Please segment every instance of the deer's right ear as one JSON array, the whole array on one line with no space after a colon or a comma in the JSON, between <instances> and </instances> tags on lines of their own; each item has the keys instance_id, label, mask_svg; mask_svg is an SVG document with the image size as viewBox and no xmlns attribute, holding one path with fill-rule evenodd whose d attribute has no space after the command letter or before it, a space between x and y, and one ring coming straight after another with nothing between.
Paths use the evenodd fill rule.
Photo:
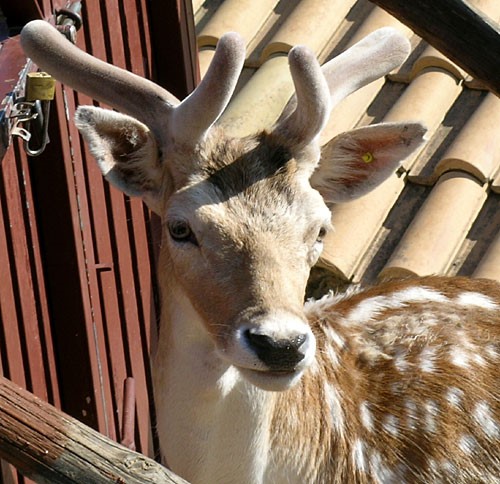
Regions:
<instances>
[{"instance_id":1,"label":"deer's right ear","mask_svg":"<svg viewBox=\"0 0 500 484\"><path fill-rule=\"evenodd\" d=\"M92 154L95 158L104 176L109 182L129 196L138 196L143 199L150 209L158 213L160 209L159 205L162 180L162 173L158 148L157 144L151 132L144 124L129 116L109 110L90 106L83 106L78 108L75 117L75 123L87 143Z\"/></svg>"}]
</instances>

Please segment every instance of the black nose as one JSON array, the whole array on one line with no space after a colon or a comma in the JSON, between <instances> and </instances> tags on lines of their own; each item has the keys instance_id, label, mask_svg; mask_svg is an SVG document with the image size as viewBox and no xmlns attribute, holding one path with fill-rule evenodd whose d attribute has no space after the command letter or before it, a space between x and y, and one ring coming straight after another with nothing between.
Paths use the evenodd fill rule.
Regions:
<instances>
[{"instance_id":1,"label":"black nose","mask_svg":"<svg viewBox=\"0 0 500 484\"><path fill-rule=\"evenodd\" d=\"M290 372L294 370L299 362L304 358L305 354L303 346L308 338L307 334L300 334L288 339L275 339L268 335L259 333L252 329L248 329L245 333L246 340L251 349L256 353L258 357L271 371L284 372Z\"/></svg>"}]
</instances>

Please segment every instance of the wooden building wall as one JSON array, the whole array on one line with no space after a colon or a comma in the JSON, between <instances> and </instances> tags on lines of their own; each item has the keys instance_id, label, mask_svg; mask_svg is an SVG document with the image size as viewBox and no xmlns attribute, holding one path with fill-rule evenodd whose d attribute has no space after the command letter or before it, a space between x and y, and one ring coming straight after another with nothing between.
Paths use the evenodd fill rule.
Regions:
<instances>
[{"instance_id":1,"label":"wooden building wall","mask_svg":"<svg viewBox=\"0 0 500 484\"><path fill-rule=\"evenodd\" d=\"M72 120L76 105L94 103L90 99L58 84L52 107L50 127L50 143L41 157L28 158L18 140L12 140L0 164L0 373L108 436L119 441L122 437L123 385L127 377L134 377L136 389L136 444L139 451L152 455L155 448L151 430L148 355L155 338L157 309L154 286L154 228L157 223L139 200L131 200L105 183L95 163L83 145ZM83 27L78 33L77 45L100 58L155 80L183 98L197 83L197 62L190 2L133 0L84 0L82 9ZM53 12L67 3L62 1L6 0L0 5L13 31L34 17L54 20ZM6 81L7 71L18 68L3 55L17 48L14 36L0 49L0 81ZM9 465L1 464L0 483L25 482ZM12 54L17 62L26 63L20 52Z\"/></svg>"}]
</instances>

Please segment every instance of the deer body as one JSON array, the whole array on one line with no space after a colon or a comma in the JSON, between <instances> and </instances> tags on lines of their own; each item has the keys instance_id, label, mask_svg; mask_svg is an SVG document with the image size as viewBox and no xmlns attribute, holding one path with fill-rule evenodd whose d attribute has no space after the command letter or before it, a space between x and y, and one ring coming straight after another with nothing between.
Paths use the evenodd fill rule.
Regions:
<instances>
[{"instance_id":1,"label":"deer body","mask_svg":"<svg viewBox=\"0 0 500 484\"><path fill-rule=\"evenodd\" d=\"M422 142L426 130L418 123L382 123L343 133L320 148L318 138L333 106L345 96L404 62L409 52L408 41L392 29L380 29L322 67L304 46L291 49L289 61L296 92L273 128L243 139L230 138L216 123L230 99L244 59L244 46L234 33L221 38L212 64L199 87L182 102L152 83L82 53L42 21L34 21L23 30L22 45L36 63L66 83L128 114L123 114L92 107L79 107L76 122L107 180L129 195L139 196L164 220L158 273L162 302L159 342L152 367L159 436L164 457L173 470L193 483L328 483L498 482L500 478L500 415L498 365L500 354L500 285L494 282L456 278L429 278L390 282L365 290L303 303L308 273L319 257L324 236L330 228L330 204L359 197L385 180Z\"/></svg>"},{"instance_id":2,"label":"deer body","mask_svg":"<svg viewBox=\"0 0 500 484\"><path fill-rule=\"evenodd\" d=\"M159 348L153 367L163 369L156 373L156 403L166 411L159 423L160 434L171 436L165 443L170 465L191 482L341 483L465 482L496 482L500 473L500 407L498 396L493 393L499 384L500 343L498 338L500 301L497 284L487 281L476 281L472 290L467 279L424 278L389 283L348 296L331 296L306 304L305 311L317 341L316 357L297 384L286 392L278 393L259 389L242 378L234 368L221 362L209 338L192 340L188 335L199 334L195 326L203 324L188 303L176 305L170 321L176 321L160 340L167 348Z\"/></svg>"}]
</instances>

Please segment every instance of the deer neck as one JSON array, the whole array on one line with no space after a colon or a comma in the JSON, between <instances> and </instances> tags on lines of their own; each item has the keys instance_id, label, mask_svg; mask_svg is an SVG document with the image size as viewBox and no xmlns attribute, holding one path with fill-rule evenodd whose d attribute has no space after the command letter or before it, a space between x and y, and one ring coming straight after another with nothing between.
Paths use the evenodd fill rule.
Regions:
<instances>
[{"instance_id":1,"label":"deer neck","mask_svg":"<svg viewBox=\"0 0 500 484\"><path fill-rule=\"evenodd\" d=\"M248 482L256 483L263 482L263 476L267 466L269 435L273 394L258 389L241 378L239 372L216 354L215 347L203 326L203 322L179 284L160 276L160 285L162 292L162 312L158 348L153 360L153 376L159 435L170 437L160 443L165 460L172 469L191 482L242 482L242 476L248 476ZM159 271L164 274L172 271Z\"/></svg>"}]
</instances>

